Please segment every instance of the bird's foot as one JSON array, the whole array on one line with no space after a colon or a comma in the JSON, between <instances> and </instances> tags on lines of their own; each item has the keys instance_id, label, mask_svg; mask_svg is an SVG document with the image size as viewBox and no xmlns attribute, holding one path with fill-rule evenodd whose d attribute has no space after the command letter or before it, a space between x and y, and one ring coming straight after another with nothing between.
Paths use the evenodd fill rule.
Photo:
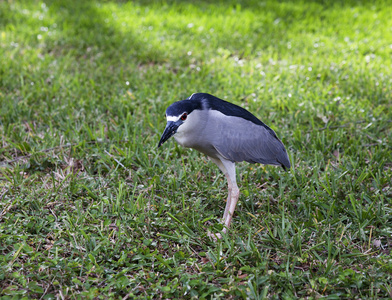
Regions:
<instances>
[{"instance_id":1,"label":"bird's foot","mask_svg":"<svg viewBox=\"0 0 392 300\"><path fill-rule=\"evenodd\" d=\"M207 236L211 238L215 241L219 240L217 239L221 240L222 239L222 235L223 233L224 235L226 233L226 229L225 227L222 231L222 233L221 235L221 233L213 233L209 231L207 232Z\"/></svg>"},{"instance_id":2,"label":"bird's foot","mask_svg":"<svg viewBox=\"0 0 392 300\"><path fill-rule=\"evenodd\" d=\"M219 233L211 233L209 230L207 233L207 236L211 238L216 242L218 240L222 239L222 235Z\"/></svg>"}]
</instances>

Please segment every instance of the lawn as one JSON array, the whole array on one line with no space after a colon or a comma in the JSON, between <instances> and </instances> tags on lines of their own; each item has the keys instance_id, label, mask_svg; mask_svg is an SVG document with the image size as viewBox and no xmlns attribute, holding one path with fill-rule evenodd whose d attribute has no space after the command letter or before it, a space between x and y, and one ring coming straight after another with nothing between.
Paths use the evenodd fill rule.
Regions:
<instances>
[{"instance_id":1,"label":"lawn","mask_svg":"<svg viewBox=\"0 0 392 300\"><path fill-rule=\"evenodd\" d=\"M172 299L293 299L375 299L392 298L392 13L390 1L231 1L65 1L0 0L0 295L5 299L40 299L119 298ZM292 166L289 173L275 167L241 163L236 166L241 196L230 230L221 240L213 241L206 231L219 232L227 193L226 180L215 165L197 151L182 148L172 139L158 149L157 145L165 124L165 109L170 103L188 97L195 92L207 92L248 109L274 130L287 147Z\"/></svg>"}]
</instances>

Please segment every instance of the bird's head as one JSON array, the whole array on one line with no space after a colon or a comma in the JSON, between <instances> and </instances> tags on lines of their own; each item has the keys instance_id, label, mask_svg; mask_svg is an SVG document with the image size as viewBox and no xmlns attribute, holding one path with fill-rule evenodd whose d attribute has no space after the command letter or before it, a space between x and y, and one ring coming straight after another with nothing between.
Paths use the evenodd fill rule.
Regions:
<instances>
[{"instance_id":1,"label":"bird's head","mask_svg":"<svg viewBox=\"0 0 392 300\"><path fill-rule=\"evenodd\" d=\"M164 131L160 139L158 146L159 147L167 140L178 132L185 131L194 125L197 121L195 117L196 113L194 112L202 110L202 97L196 97L200 94L194 94L186 99L174 103L169 106L166 111L166 117L167 123Z\"/></svg>"}]
</instances>

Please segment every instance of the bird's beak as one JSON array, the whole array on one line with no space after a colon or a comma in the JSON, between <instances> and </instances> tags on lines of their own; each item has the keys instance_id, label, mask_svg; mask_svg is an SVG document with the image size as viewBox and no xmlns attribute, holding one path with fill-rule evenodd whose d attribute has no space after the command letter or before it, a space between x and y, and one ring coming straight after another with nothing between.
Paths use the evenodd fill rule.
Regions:
<instances>
[{"instance_id":1,"label":"bird's beak","mask_svg":"<svg viewBox=\"0 0 392 300\"><path fill-rule=\"evenodd\" d=\"M166 125L165 129L162 135L158 145L158 148L166 141L172 136L176 133L179 126L179 125L172 121L168 121Z\"/></svg>"}]
</instances>

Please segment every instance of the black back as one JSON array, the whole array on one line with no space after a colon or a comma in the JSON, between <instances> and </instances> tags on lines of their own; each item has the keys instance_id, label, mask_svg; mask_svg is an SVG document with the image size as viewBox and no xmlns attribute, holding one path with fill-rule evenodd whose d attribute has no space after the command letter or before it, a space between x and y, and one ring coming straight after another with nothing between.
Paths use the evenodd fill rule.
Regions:
<instances>
[{"instance_id":1,"label":"black back","mask_svg":"<svg viewBox=\"0 0 392 300\"><path fill-rule=\"evenodd\" d=\"M207 109L217 110L225 115L230 116L240 117L249 121L257 125L262 126L268 130L275 138L276 136L274 131L260 120L251 113L245 109L239 106L229 102L225 101L210 94L206 93L196 93L187 98L190 102L207 103Z\"/></svg>"}]
</instances>

